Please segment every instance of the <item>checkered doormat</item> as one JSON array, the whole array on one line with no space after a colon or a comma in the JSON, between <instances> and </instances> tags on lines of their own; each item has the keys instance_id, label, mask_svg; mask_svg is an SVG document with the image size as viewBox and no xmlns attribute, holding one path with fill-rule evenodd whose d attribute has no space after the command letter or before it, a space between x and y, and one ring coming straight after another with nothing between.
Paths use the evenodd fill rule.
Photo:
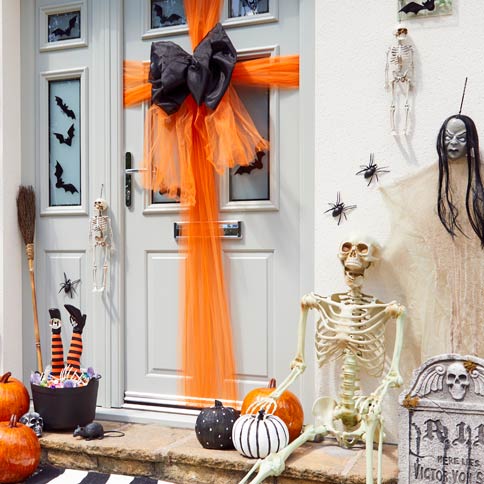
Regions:
<instances>
[{"instance_id":1,"label":"checkered doormat","mask_svg":"<svg viewBox=\"0 0 484 484\"><path fill-rule=\"evenodd\" d=\"M63 469L47 465L41 465L37 470L24 484L175 484L146 477L138 477L113 474L106 474L93 471L85 471L69 469Z\"/></svg>"}]
</instances>

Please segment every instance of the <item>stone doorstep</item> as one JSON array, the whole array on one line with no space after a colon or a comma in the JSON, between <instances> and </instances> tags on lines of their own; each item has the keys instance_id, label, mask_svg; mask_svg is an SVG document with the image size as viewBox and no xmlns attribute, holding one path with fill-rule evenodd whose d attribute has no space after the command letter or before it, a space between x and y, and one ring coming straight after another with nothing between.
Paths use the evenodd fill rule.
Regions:
<instances>
[{"instance_id":1,"label":"stone doorstep","mask_svg":"<svg viewBox=\"0 0 484 484\"><path fill-rule=\"evenodd\" d=\"M43 462L63 467L139 476L146 476L181 484L226 484L237 483L253 465L255 461L243 457L237 451L222 451L202 449L193 430L166 427L160 424L140 424L103 421L104 430L120 430L125 433L124 437L107 436L102 440L85 441L74 438L70 432L45 433L41 440ZM365 484L365 448L343 449L332 443L323 443L308 443L296 450L286 463L286 470L279 478L267 479L268 484ZM387 445L384 447L383 466L383 482L387 484L396 484L398 476L397 463L398 455L397 446ZM376 463L376 450L373 456Z\"/></svg>"}]
</instances>

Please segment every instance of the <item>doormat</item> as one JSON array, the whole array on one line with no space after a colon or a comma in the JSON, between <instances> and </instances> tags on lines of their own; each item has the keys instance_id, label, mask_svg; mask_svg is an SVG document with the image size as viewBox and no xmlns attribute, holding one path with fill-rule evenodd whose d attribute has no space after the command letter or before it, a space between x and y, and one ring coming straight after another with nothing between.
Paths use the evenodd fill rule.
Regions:
<instances>
[{"instance_id":1,"label":"doormat","mask_svg":"<svg viewBox=\"0 0 484 484\"><path fill-rule=\"evenodd\" d=\"M58 468L48 465L41 465L31 477L24 482L24 484L115 484L175 484L170 482L153 479L154 478L128 476L116 474L108 474L91 471Z\"/></svg>"}]
</instances>

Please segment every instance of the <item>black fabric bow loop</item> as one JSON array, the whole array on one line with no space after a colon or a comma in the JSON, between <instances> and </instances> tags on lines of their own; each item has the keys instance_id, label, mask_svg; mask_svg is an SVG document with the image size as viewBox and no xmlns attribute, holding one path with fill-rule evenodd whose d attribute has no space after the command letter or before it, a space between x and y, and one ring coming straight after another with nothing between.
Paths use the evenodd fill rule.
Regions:
<instances>
[{"instance_id":1,"label":"black fabric bow loop","mask_svg":"<svg viewBox=\"0 0 484 484\"><path fill-rule=\"evenodd\" d=\"M194 51L193 56L184 51L181 47L172 42L153 42L151 50L151 62L149 80L152 85L152 102L160 107L169 115L175 113L189 94L191 94L199 106L204 103L211 109L216 109L228 87L237 58L236 51L225 31L221 25L217 24L200 43Z\"/></svg>"}]
</instances>

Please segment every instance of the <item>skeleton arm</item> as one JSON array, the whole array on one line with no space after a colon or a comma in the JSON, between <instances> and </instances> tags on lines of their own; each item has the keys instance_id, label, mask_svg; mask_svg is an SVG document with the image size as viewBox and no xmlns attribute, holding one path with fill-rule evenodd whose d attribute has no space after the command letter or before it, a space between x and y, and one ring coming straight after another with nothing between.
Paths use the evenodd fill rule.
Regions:
<instances>
[{"instance_id":1,"label":"skeleton arm","mask_svg":"<svg viewBox=\"0 0 484 484\"><path fill-rule=\"evenodd\" d=\"M298 342L297 353L290 366L291 371L287 378L268 396L271 398L276 399L280 397L285 390L305 371L306 367L304 356L307 319L309 309L319 306L318 296L313 293L311 293L304 296L301 300L301 311L298 329Z\"/></svg>"},{"instance_id":2,"label":"skeleton arm","mask_svg":"<svg viewBox=\"0 0 484 484\"><path fill-rule=\"evenodd\" d=\"M389 70L389 58L390 56L391 48L392 47L388 48L386 55L385 74L385 89L388 89L389 87L389 80L388 76Z\"/></svg>"},{"instance_id":3,"label":"skeleton arm","mask_svg":"<svg viewBox=\"0 0 484 484\"><path fill-rule=\"evenodd\" d=\"M392 304L387 308L386 312L396 319L396 332L394 348L392 361L389 372L385 378L389 383L390 387L399 387L403 382L399 369L401 352L403 341L404 321L405 323L406 311L402 305Z\"/></svg>"}]
</instances>

